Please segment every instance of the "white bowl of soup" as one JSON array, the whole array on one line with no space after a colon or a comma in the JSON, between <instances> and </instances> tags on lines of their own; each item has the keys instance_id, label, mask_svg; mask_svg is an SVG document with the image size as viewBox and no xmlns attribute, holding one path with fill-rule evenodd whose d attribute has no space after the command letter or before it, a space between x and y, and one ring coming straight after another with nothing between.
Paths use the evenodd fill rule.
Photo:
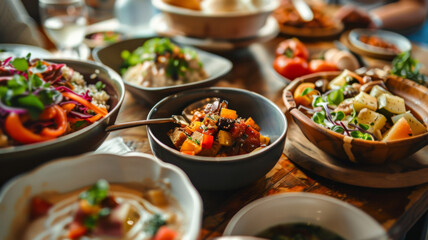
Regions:
<instances>
[{"instance_id":1,"label":"white bowl of soup","mask_svg":"<svg viewBox=\"0 0 428 240\"><path fill-rule=\"evenodd\" d=\"M202 202L199 195L183 171L172 165L164 163L151 155L139 153L129 153L122 156L111 154L87 154L72 158L67 158L51 162L13 180L3 187L0 197L0 239L67 239L71 238L94 239L152 239L157 235L173 235L175 239L192 240L197 238L200 230L202 214Z\"/></svg>"},{"instance_id":2,"label":"white bowl of soup","mask_svg":"<svg viewBox=\"0 0 428 240\"><path fill-rule=\"evenodd\" d=\"M273 235L277 236L288 237L297 237L294 229L298 229L298 234L306 235L307 239L321 239L376 240L387 239L385 231L379 223L367 214L359 209L347 203L334 198L319 194L307 193L286 193L269 196L259 199L247 205L235 214L228 224L223 235L246 235L257 236L269 239L273 239Z\"/></svg>"}]
</instances>

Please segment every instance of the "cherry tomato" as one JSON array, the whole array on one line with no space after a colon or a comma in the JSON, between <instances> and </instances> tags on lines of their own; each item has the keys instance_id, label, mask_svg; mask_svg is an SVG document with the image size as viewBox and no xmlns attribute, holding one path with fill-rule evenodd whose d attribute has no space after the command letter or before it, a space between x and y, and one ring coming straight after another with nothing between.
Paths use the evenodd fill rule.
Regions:
<instances>
[{"instance_id":1,"label":"cherry tomato","mask_svg":"<svg viewBox=\"0 0 428 240\"><path fill-rule=\"evenodd\" d=\"M309 62L309 68L311 72L316 72L333 71L337 71L338 69L335 63L334 63L319 59L314 59Z\"/></svg>"},{"instance_id":2,"label":"cherry tomato","mask_svg":"<svg viewBox=\"0 0 428 240\"><path fill-rule=\"evenodd\" d=\"M299 57L307 61L309 57L309 53L305 45L296 38L292 38L283 41L279 43L277 48L276 49L276 56L282 55L286 56L290 58L297 57Z\"/></svg>"},{"instance_id":3,"label":"cherry tomato","mask_svg":"<svg viewBox=\"0 0 428 240\"><path fill-rule=\"evenodd\" d=\"M308 64L304 59L296 57L294 58L288 58L283 55L281 55L276 57L273 64L273 68L280 74L285 77L291 80L295 79L296 78L310 73L309 69Z\"/></svg>"}]
</instances>

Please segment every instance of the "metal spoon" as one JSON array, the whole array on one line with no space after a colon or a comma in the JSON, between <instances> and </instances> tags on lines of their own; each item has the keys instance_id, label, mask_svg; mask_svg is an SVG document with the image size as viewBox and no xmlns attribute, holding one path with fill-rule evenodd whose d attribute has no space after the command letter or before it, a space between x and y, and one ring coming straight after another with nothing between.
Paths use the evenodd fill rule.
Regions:
<instances>
[{"instance_id":1,"label":"metal spoon","mask_svg":"<svg viewBox=\"0 0 428 240\"><path fill-rule=\"evenodd\" d=\"M141 120L129 122L121 123L113 125L106 127L105 131L108 132L123 129L151 124L155 124L170 123L170 122L182 125L188 125L192 118L195 111L202 110L207 104L212 103L220 99L215 97L209 97L211 98L206 98L192 103L182 110L182 115L173 115L169 118L152 119L146 120Z\"/></svg>"}]
</instances>

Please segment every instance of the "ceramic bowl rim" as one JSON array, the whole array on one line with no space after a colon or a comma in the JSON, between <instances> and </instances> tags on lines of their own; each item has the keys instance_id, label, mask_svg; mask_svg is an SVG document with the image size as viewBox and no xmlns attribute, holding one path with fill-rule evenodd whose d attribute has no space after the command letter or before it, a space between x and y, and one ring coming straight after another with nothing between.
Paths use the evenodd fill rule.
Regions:
<instances>
[{"instance_id":1,"label":"ceramic bowl rim","mask_svg":"<svg viewBox=\"0 0 428 240\"><path fill-rule=\"evenodd\" d=\"M268 104L274 108L280 115L282 119L281 123L284 124L284 131L280 134L276 140L260 150L256 151L257 152L233 156L219 157L195 156L180 153L179 151L170 147L158 139L154 134L150 128L150 126L147 127L148 136L152 138L163 149L176 156L189 161L202 162L225 162L244 161L252 158L256 158L260 155L264 154L279 144L284 137L285 139L288 129L288 123L286 118L284 114L281 110L277 105L267 98L257 93L243 89L227 87L208 87L210 88L205 88L189 90L185 91L172 95L166 97L153 106L149 112L147 118L151 117L154 112L159 108L159 106L170 100L187 94L191 94L199 92L233 91L245 94L256 97L263 100L263 102ZM151 143L152 152L153 151L153 147Z\"/></svg>"},{"instance_id":2,"label":"ceramic bowl rim","mask_svg":"<svg viewBox=\"0 0 428 240\"><path fill-rule=\"evenodd\" d=\"M58 142L65 142L97 127L105 122L112 115L119 111L124 99L125 95L125 87L123 83L122 78L112 69L107 66L97 62L86 60L79 60L56 58L48 58L43 60L47 61L58 62L65 61L72 64L79 64L92 65L93 69L100 68L104 69L109 76L110 79L118 79L116 80L108 80L113 82L117 82L119 87L117 93L118 91L118 102L114 108L110 110L106 116L100 120L75 132L62 136L61 136L54 140L51 140L38 143L28 144L17 146L12 146L4 148L0 148L0 156L3 154L10 154L10 153L27 151L35 149L43 148L58 144Z\"/></svg>"},{"instance_id":3,"label":"ceramic bowl rim","mask_svg":"<svg viewBox=\"0 0 428 240\"><path fill-rule=\"evenodd\" d=\"M270 202L274 201L278 201L278 199L282 199L282 203L288 199L307 199L326 202L342 207L347 210L364 217L376 224L376 227L380 228L386 235L386 232L378 222L372 217L363 211L356 207L350 204L335 198L317 193L301 192L292 192L290 193L283 193L266 196L251 202L239 210L231 219L227 225L224 231L224 235L230 235L239 221L246 218L245 217L246 214L262 206L266 206Z\"/></svg>"}]
</instances>

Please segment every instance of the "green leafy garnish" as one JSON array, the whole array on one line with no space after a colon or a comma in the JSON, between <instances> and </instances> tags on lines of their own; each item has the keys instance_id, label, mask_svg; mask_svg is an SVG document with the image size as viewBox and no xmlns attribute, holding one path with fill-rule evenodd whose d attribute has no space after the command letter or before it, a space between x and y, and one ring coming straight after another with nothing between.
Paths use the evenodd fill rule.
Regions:
<instances>
[{"instance_id":1,"label":"green leafy garnish","mask_svg":"<svg viewBox=\"0 0 428 240\"><path fill-rule=\"evenodd\" d=\"M364 124L360 123L358 124L362 129L367 130L371 127L367 124Z\"/></svg>"},{"instance_id":2,"label":"green leafy garnish","mask_svg":"<svg viewBox=\"0 0 428 240\"><path fill-rule=\"evenodd\" d=\"M340 126L336 125L334 125L331 129L332 131L342 134L344 132L344 128Z\"/></svg>"},{"instance_id":3,"label":"green leafy garnish","mask_svg":"<svg viewBox=\"0 0 428 240\"><path fill-rule=\"evenodd\" d=\"M308 87L306 88L302 91L302 92L300 96L304 96L313 91L315 90L309 87Z\"/></svg>"},{"instance_id":4,"label":"green leafy garnish","mask_svg":"<svg viewBox=\"0 0 428 240\"><path fill-rule=\"evenodd\" d=\"M81 193L79 197L81 197L79 198L85 200L91 205L96 205L98 204L107 197L108 193L109 185L107 181L103 179L101 179L96 182L96 184L86 191Z\"/></svg>"},{"instance_id":5,"label":"green leafy garnish","mask_svg":"<svg viewBox=\"0 0 428 240\"><path fill-rule=\"evenodd\" d=\"M339 111L337 112L331 112L331 115L333 119L333 121L340 121L344 119L345 115L343 111Z\"/></svg>"},{"instance_id":6,"label":"green leafy garnish","mask_svg":"<svg viewBox=\"0 0 428 240\"><path fill-rule=\"evenodd\" d=\"M102 81L98 81L95 85L96 89L99 91L103 90L106 86Z\"/></svg>"},{"instance_id":7,"label":"green leafy garnish","mask_svg":"<svg viewBox=\"0 0 428 240\"><path fill-rule=\"evenodd\" d=\"M325 117L325 113L322 111L320 112L316 112L312 117L312 119L315 123L320 124L324 124Z\"/></svg>"},{"instance_id":8,"label":"green leafy garnish","mask_svg":"<svg viewBox=\"0 0 428 240\"><path fill-rule=\"evenodd\" d=\"M23 58L16 58L12 61L12 65L19 71L20 71L24 72L27 71L29 66L28 63L27 59Z\"/></svg>"},{"instance_id":9,"label":"green leafy garnish","mask_svg":"<svg viewBox=\"0 0 428 240\"><path fill-rule=\"evenodd\" d=\"M312 103L312 106L314 107L318 107L322 106L318 104L321 103L325 102L323 98L320 96L314 96Z\"/></svg>"},{"instance_id":10,"label":"green leafy garnish","mask_svg":"<svg viewBox=\"0 0 428 240\"><path fill-rule=\"evenodd\" d=\"M344 96L343 91L342 89L338 89L333 91L327 95L327 100L329 103L330 104L334 105L338 105L344 100Z\"/></svg>"},{"instance_id":11,"label":"green leafy garnish","mask_svg":"<svg viewBox=\"0 0 428 240\"><path fill-rule=\"evenodd\" d=\"M148 232L151 236L154 236L157 232L161 226L166 225L166 222L161 215L156 213L153 216L147 223L144 228L144 231Z\"/></svg>"},{"instance_id":12,"label":"green leafy garnish","mask_svg":"<svg viewBox=\"0 0 428 240\"><path fill-rule=\"evenodd\" d=\"M412 58L411 55L410 51L406 51L401 53L394 58L392 62L393 67L391 72L395 75L401 77L409 79L416 82L420 84L425 84L426 80L424 75L420 73L420 69L421 65L420 64L417 60Z\"/></svg>"},{"instance_id":13,"label":"green leafy garnish","mask_svg":"<svg viewBox=\"0 0 428 240\"><path fill-rule=\"evenodd\" d=\"M365 140L373 140L373 139L370 134L366 133L362 133L361 131L353 131L349 134L354 138L359 138Z\"/></svg>"},{"instance_id":14,"label":"green leafy garnish","mask_svg":"<svg viewBox=\"0 0 428 240\"><path fill-rule=\"evenodd\" d=\"M353 110L351 116L351 120L348 122L355 124L357 124L357 113L354 106L352 106Z\"/></svg>"},{"instance_id":15,"label":"green leafy garnish","mask_svg":"<svg viewBox=\"0 0 428 240\"><path fill-rule=\"evenodd\" d=\"M96 227L96 224L98 220L98 216L96 215L90 215L86 217L83 222L84 225L87 229L92 230Z\"/></svg>"}]
</instances>

